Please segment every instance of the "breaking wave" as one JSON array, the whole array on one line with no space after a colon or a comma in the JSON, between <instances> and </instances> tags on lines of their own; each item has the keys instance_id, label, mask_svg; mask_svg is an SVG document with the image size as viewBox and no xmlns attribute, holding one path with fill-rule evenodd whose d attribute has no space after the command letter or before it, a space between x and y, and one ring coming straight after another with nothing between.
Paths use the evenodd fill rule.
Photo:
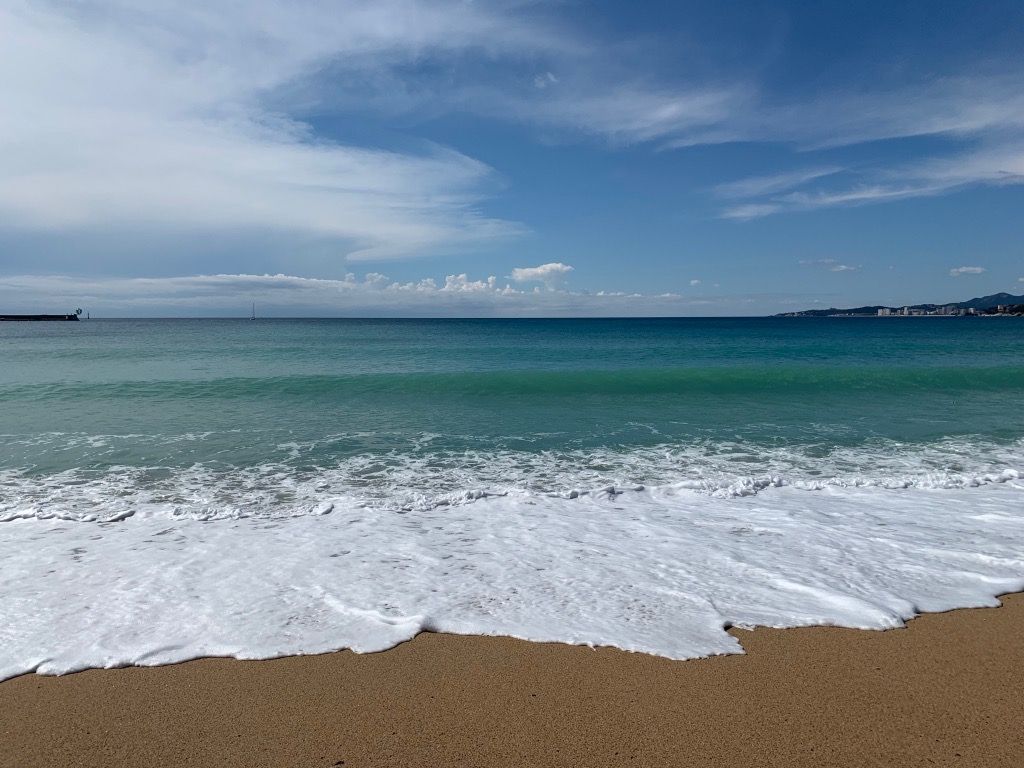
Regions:
<instances>
[{"instance_id":1,"label":"breaking wave","mask_svg":"<svg viewBox=\"0 0 1024 768\"><path fill-rule=\"evenodd\" d=\"M279 443L273 461L241 467L214 460L185 465L130 466L114 464L45 473L34 468L0 469L0 521L30 518L109 522L135 515L206 520L326 514L336 507L405 512L464 504L495 496L574 499L596 494L619 496L625 505L635 492L682 491L723 499L750 496L785 487L808 492L848 488L944 490L1003 484L1024 487L1024 440L1000 442L978 438L951 438L922 446L885 440L850 448L811 444L771 448L741 443L716 442L560 451L445 451L432 448L428 435L421 444L403 452L360 453L323 464L315 461L323 451L321 441ZM137 436L34 436L31 440L70 446L85 444L101 457L106 449L117 455L119 442L128 441L137 449L159 441L162 446L206 438L192 433L164 438Z\"/></svg>"}]
</instances>

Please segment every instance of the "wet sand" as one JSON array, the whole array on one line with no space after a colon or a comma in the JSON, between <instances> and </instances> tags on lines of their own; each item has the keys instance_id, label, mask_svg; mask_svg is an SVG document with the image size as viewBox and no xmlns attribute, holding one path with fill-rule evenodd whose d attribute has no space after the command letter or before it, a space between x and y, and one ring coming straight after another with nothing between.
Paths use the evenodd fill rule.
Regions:
<instances>
[{"instance_id":1,"label":"wet sand","mask_svg":"<svg viewBox=\"0 0 1024 768\"><path fill-rule=\"evenodd\" d=\"M349 652L257 662L210 658L169 667L90 671L59 678L29 675L0 684L0 765L13 766L280 766L290 768L385 766L740 766L1024 766L1024 595L1011 595L999 609L966 610L920 617L901 630L874 632L829 628L735 631L748 655L679 662L613 650L530 643L508 639L425 634L388 652L360 656Z\"/></svg>"}]
</instances>

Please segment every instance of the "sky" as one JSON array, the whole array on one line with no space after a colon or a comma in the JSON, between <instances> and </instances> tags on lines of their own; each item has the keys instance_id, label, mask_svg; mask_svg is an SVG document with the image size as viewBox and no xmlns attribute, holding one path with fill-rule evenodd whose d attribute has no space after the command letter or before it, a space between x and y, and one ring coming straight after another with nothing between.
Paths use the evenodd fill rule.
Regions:
<instances>
[{"instance_id":1,"label":"sky","mask_svg":"<svg viewBox=\"0 0 1024 768\"><path fill-rule=\"evenodd\" d=\"M0 311L62 312L80 306L97 316L215 316L248 314L252 301L265 316L473 316L752 315L819 307L955 301L1002 291L1024 293L1024 8L1020 0L981 2L632 2L431 0L316 1L0 0Z\"/></svg>"}]
</instances>

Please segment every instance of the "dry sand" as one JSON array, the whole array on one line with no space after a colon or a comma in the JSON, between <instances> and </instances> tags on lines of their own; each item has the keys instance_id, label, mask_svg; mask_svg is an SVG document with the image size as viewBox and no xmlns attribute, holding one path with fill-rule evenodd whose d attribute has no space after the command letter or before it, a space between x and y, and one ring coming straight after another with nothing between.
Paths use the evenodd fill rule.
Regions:
<instances>
[{"instance_id":1,"label":"dry sand","mask_svg":"<svg viewBox=\"0 0 1024 768\"><path fill-rule=\"evenodd\" d=\"M29 675L0 684L0 761L5 766L286 766L290 768L385 766L686 766L1024 766L1024 596L1014 594L1001 609L967 610L918 618L902 631L870 632L829 628L735 631L749 654L680 663L612 650L529 643L507 639L427 634L385 653L360 656L348 652L261 662L210 659L161 668L91 671L59 678Z\"/></svg>"}]
</instances>

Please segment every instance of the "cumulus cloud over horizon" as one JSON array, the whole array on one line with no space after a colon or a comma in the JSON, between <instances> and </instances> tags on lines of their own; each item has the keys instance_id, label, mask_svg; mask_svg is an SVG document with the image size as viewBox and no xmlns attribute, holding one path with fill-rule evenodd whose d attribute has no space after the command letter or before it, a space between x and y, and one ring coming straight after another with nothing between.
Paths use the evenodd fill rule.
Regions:
<instances>
[{"instance_id":1,"label":"cumulus cloud over horizon","mask_svg":"<svg viewBox=\"0 0 1024 768\"><path fill-rule=\"evenodd\" d=\"M518 267L513 269L510 276L513 281L521 283L538 282L551 286L560 282L575 268L560 262L552 262L533 267Z\"/></svg>"}]
</instances>

